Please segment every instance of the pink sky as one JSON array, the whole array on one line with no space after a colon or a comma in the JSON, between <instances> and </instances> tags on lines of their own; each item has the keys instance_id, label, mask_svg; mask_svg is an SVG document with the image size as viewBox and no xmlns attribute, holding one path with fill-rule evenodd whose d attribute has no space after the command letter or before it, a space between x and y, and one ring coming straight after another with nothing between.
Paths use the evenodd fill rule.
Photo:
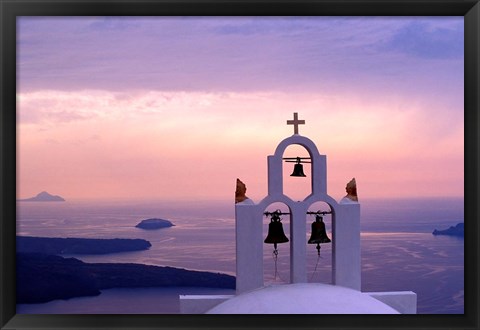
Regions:
<instances>
[{"instance_id":1,"label":"pink sky","mask_svg":"<svg viewBox=\"0 0 480 330\"><path fill-rule=\"evenodd\" d=\"M18 198L31 197L44 190L68 199L90 198L167 199L233 199L237 177L247 184L247 195L257 201L266 195L267 156L273 154L279 142L294 133L286 123L296 111L307 124L300 127L300 133L315 142L321 154L327 155L328 193L337 200L345 194L345 185L353 176L357 179L359 198L397 197L463 196L463 18L112 18L26 18L19 19L18 56ZM285 164L287 193L296 198L307 193L309 179L289 178L292 164ZM291 147L285 156L294 156L307 151Z\"/></svg>"}]
</instances>

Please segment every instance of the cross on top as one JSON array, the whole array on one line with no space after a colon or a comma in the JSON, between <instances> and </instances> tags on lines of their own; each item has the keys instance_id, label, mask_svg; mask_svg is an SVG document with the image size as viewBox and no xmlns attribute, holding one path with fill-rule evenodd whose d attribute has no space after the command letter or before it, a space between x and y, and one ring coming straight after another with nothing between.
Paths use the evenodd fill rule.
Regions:
<instances>
[{"instance_id":1,"label":"cross on top","mask_svg":"<svg viewBox=\"0 0 480 330\"><path fill-rule=\"evenodd\" d=\"M305 120L298 120L298 113L295 112L294 115L294 119L292 120L287 120L287 125L294 125L294 134L299 134L298 131L298 125L302 125L305 124Z\"/></svg>"}]
</instances>

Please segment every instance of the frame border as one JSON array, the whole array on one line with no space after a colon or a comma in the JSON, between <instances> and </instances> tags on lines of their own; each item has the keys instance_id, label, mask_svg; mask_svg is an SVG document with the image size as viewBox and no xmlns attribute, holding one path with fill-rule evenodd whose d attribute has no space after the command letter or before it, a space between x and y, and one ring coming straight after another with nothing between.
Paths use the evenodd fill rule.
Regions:
<instances>
[{"instance_id":1,"label":"frame border","mask_svg":"<svg viewBox=\"0 0 480 330\"><path fill-rule=\"evenodd\" d=\"M479 183L478 171L480 158L479 151L480 67L480 0L259 0L138 0L0 0L0 61L1 65L0 90L0 184L0 328L5 329L101 329L203 329L217 329L324 328L392 329L417 328L479 329L478 301L480 296L478 267L480 234L478 225ZM276 315L272 316L264 315L124 315L120 314L104 315L50 315L16 314L15 293L16 176L16 16L84 16L112 16L117 15L140 16L192 16L197 15L208 16L410 16L464 16L465 22L465 111L465 195L465 315L403 315L399 316L363 315Z\"/></svg>"}]
</instances>

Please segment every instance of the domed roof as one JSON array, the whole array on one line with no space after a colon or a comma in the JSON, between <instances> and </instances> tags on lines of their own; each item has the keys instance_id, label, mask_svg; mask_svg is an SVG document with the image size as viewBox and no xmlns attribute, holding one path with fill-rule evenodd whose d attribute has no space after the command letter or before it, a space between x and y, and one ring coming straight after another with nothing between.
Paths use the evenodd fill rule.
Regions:
<instances>
[{"instance_id":1,"label":"domed roof","mask_svg":"<svg viewBox=\"0 0 480 330\"><path fill-rule=\"evenodd\" d=\"M298 283L294 284L272 285L241 294L230 299L216 306L208 311L207 314L399 314L398 311L370 296L361 292L348 288L337 286L318 283Z\"/></svg>"}]
</instances>

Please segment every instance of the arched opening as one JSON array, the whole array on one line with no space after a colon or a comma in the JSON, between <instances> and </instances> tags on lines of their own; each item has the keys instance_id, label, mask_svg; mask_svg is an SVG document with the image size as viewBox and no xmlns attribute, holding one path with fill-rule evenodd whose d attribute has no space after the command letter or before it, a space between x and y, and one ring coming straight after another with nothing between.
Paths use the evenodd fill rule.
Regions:
<instances>
[{"instance_id":1,"label":"arched opening","mask_svg":"<svg viewBox=\"0 0 480 330\"><path fill-rule=\"evenodd\" d=\"M285 204L280 202L270 204L264 211L263 230L263 239L270 238L270 243L264 243L263 253L264 273L264 281L265 285L272 284L290 283L290 243L291 239L290 230L290 222L291 220L289 207ZM283 241L278 239L281 235L279 228L283 229L283 233L288 240L288 242L276 243L276 253L275 250L275 244L271 243L274 241ZM281 225L276 224L271 226L272 221L276 222L279 218Z\"/></svg>"},{"instance_id":2,"label":"arched opening","mask_svg":"<svg viewBox=\"0 0 480 330\"><path fill-rule=\"evenodd\" d=\"M308 282L314 282L332 284L332 276L333 272L332 263L332 245L333 240L332 233L332 224L333 218L332 209L327 203L319 201L314 203L308 208L306 220L307 234L307 252L306 256L307 278ZM327 242L329 240L332 242Z\"/></svg>"},{"instance_id":3,"label":"arched opening","mask_svg":"<svg viewBox=\"0 0 480 330\"><path fill-rule=\"evenodd\" d=\"M297 144L292 144L287 147L283 155L283 158L288 158L283 160L282 172L283 182L283 190L285 195L296 201L302 201L312 193L312 168L311 159L304 159L306 158L310 158L310 155L306 148ZM301 166L296 168L302 168L304 176L292 176L297 165L297 157L301 157Z\"/></svg>"}]
</instances>

